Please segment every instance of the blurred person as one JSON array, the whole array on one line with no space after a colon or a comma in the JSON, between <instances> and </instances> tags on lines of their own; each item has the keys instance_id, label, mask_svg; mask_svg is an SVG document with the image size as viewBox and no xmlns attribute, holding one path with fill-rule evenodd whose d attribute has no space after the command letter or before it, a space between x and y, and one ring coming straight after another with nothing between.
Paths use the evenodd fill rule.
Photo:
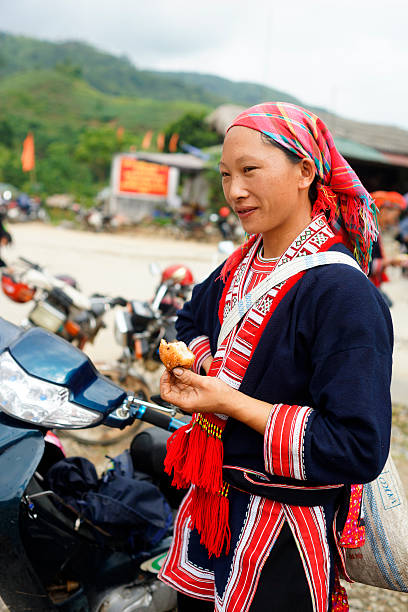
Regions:
<instances>
[{"instance_id":1,"label":"blurred person","mask_svg":"<svg viewBox=\"0 0 408 612\"><path fill-rule=\"evenodd\" d=\"M227 206L224 205L219 208L218 213L218 217L217 224L220 232L222 236L223 240L231 240L233 232L233 228L232 224L229 219L231 215L231 209Z\"/></svg>"},{"instance_id":2,"label":"blurred person","mask_svg":"<svg viewBox=\"0 0 408 612\"><path fill-rule=\"evenodd\" d=\"M0 251L2 247L7 246L12 244L12 237L6 226L7 209L3 207L0 207ZM0 267L5 267L7 264L0 255Z\"/></svg>"},{"instance_id":3,"label":"blurred person","mask_svg":"<svg viewBox=\"0 0 408 612\"><path fill-rule=\"evenodd\" d=\"M381 287L384 282L390 281L386 271L389 266L395 267L408 268L408 259L407 255L400 253L396 255L388 256L385 251L382 238L381 233L397 226L402 212L408 207L405 198L397 192L377 191L371 194L375 202L378 209L378 221L380 229L380 233L376 241L373 246L372 259L369 270L369 278L382 292L384 298L390 307L392 304L390 298L383 292Z\"/></svg>"},{"instance_id":4,"label":"blurred person","mask_svg":"<svg viewBox=\"0 0 408 612\"><path fill-rule=\"evenodd\" d=\"M408 253L408 213L407 209L408 205L408 192L403 197L406 205L405 209L401 216L400 220L398 224L398 232L396 236L396 240L398 240L401 246L401 251L404 253ZM408 270L403 268L403 273L407 274Z\"/></svg>"},{"instance_id":5,"label":"blurred person","mask_svg":"<svg viewBox=\"0 0 408 612\"><path fill-rule=\"evenodd\" d=\"M348 610L346 593L340 585L338 568L344 559L344 548L362 546L365 530L359 518L363 483L372 481L381 472L389 452L391 420L390 386L392 355L392 326L390 313L376 288L355 265L367 272L372 243L378 234L374 202L344 158L340 155L325 124L314 114L290 103L263 103L241 113L226 132L220 168L225 197L250 238L203 282L194 288L191 301L185 304L177 319L178 339L184 341L196 355L193 371L177 368L161 376L161 397L193 415L192 422L169 438L165 469L173 475L173 485L189 489L178 513L172 546L158 577L178 590L178 611L317 612ZM299 273L253 297L263 280L288 262L328 250L342 256L348 262L316 267ZM219 336L230 318L232 324Z\"/></svg>"}]
</instances>

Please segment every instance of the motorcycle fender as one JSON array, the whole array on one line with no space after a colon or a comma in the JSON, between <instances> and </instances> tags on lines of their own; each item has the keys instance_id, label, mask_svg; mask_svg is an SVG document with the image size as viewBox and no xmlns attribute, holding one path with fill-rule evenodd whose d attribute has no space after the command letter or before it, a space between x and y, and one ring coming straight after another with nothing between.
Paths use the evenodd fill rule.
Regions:
<instances>
[{"instance_id":1,"label":"motorcycle fender","mask_svg":"<svg viewBox=\"0 0 408 612\"><path fill-rule=\"evenodd\" d=\"M49 599L32 566L26 554L20 535L19 515L21 499L29 481L33 475L43 454L45 442L40 431L7 426L0 417L0 595L7 606L12 612L28 609L34 612L46 612L56 609Z\"/></svg>"},{"instance_id":2,"label":"motorcycle fender","mask_svg":"<svg viewBox=\"0 0 408 612\"><path fill-rule=\"evenodd\" d=\"M45 442L42 433L36 430L13 427L6 425L0 421L0 504L19 503L21 498L28 483L32 477L39 463L44 451Z\"/></svg>"}]
</instances>

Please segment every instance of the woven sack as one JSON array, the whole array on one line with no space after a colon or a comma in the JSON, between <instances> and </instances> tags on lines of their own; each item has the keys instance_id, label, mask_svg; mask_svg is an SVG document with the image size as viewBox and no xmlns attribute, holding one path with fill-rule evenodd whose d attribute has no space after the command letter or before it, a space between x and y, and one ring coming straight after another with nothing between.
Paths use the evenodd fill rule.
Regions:
<instances>
[{"instance_id":1,"label":"woven sack","mask_svg":"<svg viewBox=\"0 0 408 612\"><path fill-rule=\"evenodd\" d=\"M360 548L346 549L346 567L348 575L353 581L387 589L404 592L408 592L408 510L407 501L399 475L390 454L382 472L373 482L364 485L363 492L363 514L366 533L365 544Z\"/></svg>"}]
</instances>

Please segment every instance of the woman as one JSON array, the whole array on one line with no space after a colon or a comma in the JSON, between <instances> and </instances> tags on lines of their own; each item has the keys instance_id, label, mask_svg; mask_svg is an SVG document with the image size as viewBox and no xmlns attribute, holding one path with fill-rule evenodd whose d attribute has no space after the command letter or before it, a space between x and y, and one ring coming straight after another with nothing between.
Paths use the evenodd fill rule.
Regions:
<instances>
[{"instance_id":1,"label":"woman","mask_svg":"<svg viewBox=\"0 0 408 612\"><path fill-rule=\"evenodd\" d=\"M159 576L179 591L179 610L257 611L319 611L348 609L345 592L341 590L337 569L342 563L342 545L360 546L364 529L359 523L362 483L373 480L381 470L389 452L391 412L390 395L392 328L389 312L376 289L360 271L345 263L317 267L298 273L266 291L254 302L249 298L271 272L307 255L332 251L349 261L355 258L366 272L376 228L374 202L336 149L329 131L317 116L294 105L269 103L252 107L237 117L226 133L220 167L225 198L251 238L193 292L192 299L180 312L177 325L178 335L196 353L195 372L176 368L172 374L164 373L161 382L161 397L194 414L192 423L172 435L167 448L166 470L173 473L173 483L179 487L190 487L178 513L173 544ZM234 320L235 303L250 307ZM232 319L233 326L225 337L225 324Z\"/></svg>"},{"instance_id":2,"label":"woman","mask_svg":"<svg viewBox=\"0 0 408 612\"><path fill-rule=\"evenodd\" d=\"M397 226L402 212L406 209L407 204L403 196L397 192L376 191L371 194L379 210L378 218L380 231L385 231L393 226ZM406 254L401 253L397 255L388 256L385 252L381 236L380 234L373 246L372 255L372 259L369 271L369 277L376 287L381 288L381 284L389 280L386 270L389 266L395 267L408 268L408 259ZM390 307L391 303L388 297L383 294Z\"/></svg>"}]
</instances>

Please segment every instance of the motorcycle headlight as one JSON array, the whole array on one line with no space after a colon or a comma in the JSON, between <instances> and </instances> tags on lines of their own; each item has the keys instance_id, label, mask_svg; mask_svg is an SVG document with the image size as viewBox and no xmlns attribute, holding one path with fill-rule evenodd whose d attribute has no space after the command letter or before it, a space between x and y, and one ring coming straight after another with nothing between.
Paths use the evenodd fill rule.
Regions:
<instances>
[{"instance_id":1,"label":"motorcycle headlight","mask_svg":"<svg viewBox=\"0 0 408 612\"><path fill-rule=\"evenodd\" d=\"M0 357L0 409L12 417L49 428L82 428L93 425L103 419L101 414L84 408L74 403L69 400L69 389L31 376L21 368L8 352L4 352Z\"/></svg>"}]
</instances>

